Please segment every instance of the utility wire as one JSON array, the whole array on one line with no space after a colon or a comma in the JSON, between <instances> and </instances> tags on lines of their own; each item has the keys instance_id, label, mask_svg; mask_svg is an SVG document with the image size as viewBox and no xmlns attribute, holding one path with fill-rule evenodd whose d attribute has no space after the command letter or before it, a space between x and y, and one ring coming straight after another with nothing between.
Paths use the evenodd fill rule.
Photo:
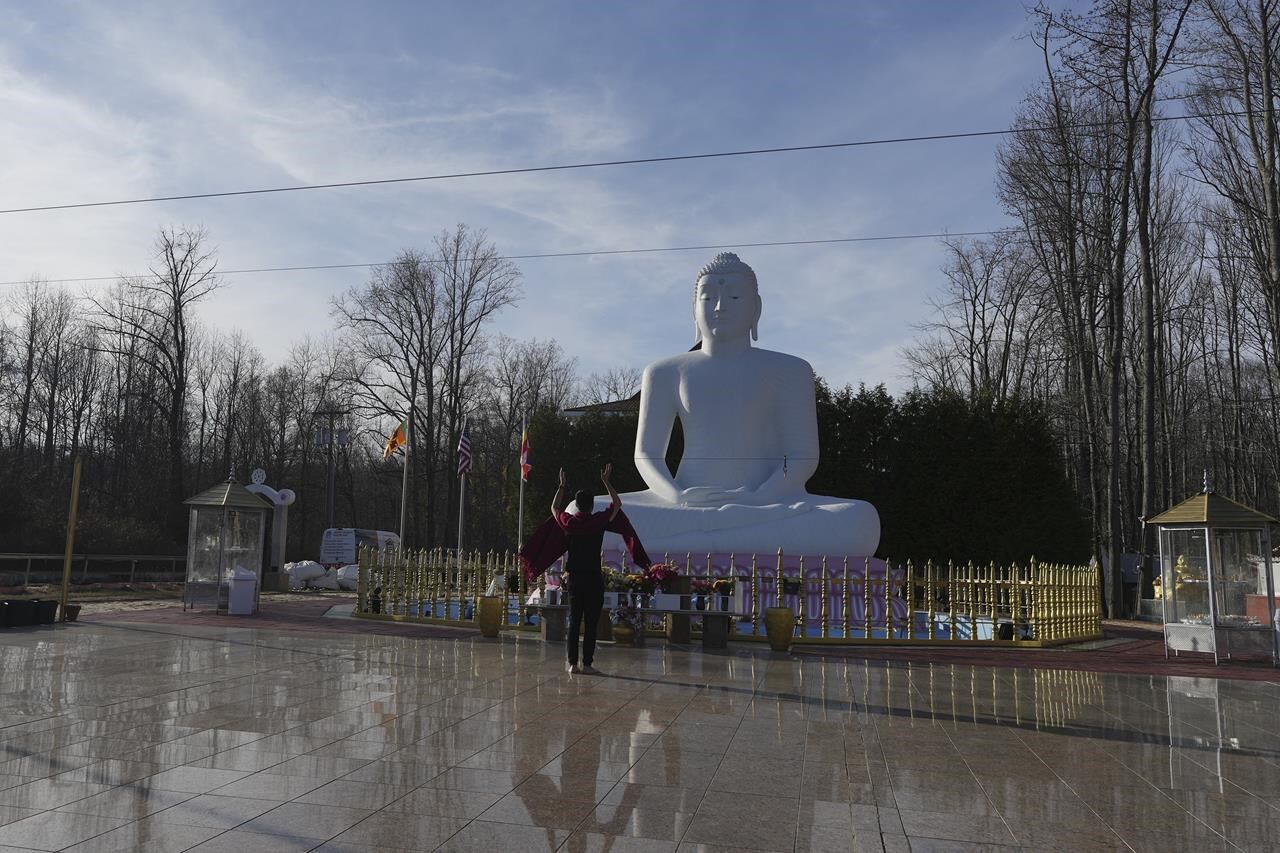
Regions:
<instances>
[{"instance_id":1,"label":"utility wire","mask_svg":"<svg viewBox=\"0 0 1280 853\"><path fill-rule=\"evenodd\" d=\"M1020 127L993 130L936 134L805 145L701 153L490 170L277 187L60 204L56 204L0 209L0 215L155 203L159 202L219 198L432 181L539 173L585 169L799 152L829 150L884 145L1000 136L1028 132L1042 132L1054 130L1099 128L1122 124L1123 120L1116 120L1082 123L1064 126ZM1244 115L1243 111L1156 117L1152 121L1161 122Z\"/></svg>"},{"instance_id":2,"label":"utility wire","mask_svg":"<svg viewBox=\"0 0 1280 853\"><path fill-rule=\"evenodd\" d=\"M544 253L498 256L500 260L526 260L693 251L717 249L821 245L925 239L989 236L1019 229L996 229L960 232L921 233L804 240L724 243L699 245ZM373 268L394 266L397 261L384 262L306 265L216 270L217 275L259 274L263 273ZM32 279L30 283L53 284L85 283L126 279L141 276L114 275L49 279ZM0 286L12 286L26 284L28 280L0 281ZM421 260L428 264L443 265L445 261L433 258Z\"/></svg>"}]
</instances>

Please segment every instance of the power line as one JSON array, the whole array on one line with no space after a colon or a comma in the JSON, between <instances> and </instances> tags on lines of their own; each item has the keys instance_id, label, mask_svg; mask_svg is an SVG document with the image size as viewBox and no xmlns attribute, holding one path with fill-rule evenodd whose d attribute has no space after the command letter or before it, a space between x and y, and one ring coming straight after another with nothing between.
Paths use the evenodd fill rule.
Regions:
<instances>
[{"instance_id":1,"label":"power line","mask_svg":"<svg viewBox=\"0 0 1280 853\"><path fill-rule=\"evenodd\" d=\"M989 236L1019 229L995 229L960 232L921 233L784 241L743 242L660 247L544 253L498 256L502 260L527 260L711 250L716 249L822 245L963 237ZM303 265L217 270L217 275L230 275L371 268L394 266L397 262L385 262ZM113 275L33 280L41 284L61 284L115 281L139 276ZM27 280L0 281L0 286L12 286L31 283ZM423 259L425 263L439 265L446 262L438 259Z\"/></svg>"},{"instance_id":2,"label":"power line","mask_svg":"<svg viewBox=\"0 0 1280 853\"><path fill-rule=\"evenodd\" d=\"M0 215L155 203L162 202L232 197L445 180L525 174L736 157L839 149L908 143L991 137L1027 132L1041 132L1066 129L1085 129L1106 127L1124 123L1120 119L1060 126L1020 127L993 130L947 133L804 145L700 153L477 171L264 188L46 205L0 209ZM1155 117L1153 121L1160 122L1243 115L1242 111L1221 113Z\"/></svg>"}]
</instances>

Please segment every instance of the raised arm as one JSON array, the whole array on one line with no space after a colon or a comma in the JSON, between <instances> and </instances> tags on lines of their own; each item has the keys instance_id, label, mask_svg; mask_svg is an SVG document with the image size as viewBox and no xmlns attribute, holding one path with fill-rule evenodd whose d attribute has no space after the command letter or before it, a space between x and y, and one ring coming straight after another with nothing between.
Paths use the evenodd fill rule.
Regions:
<instances>
[{"instance_id":1,"label":"raised arm","mask_svg":"<svg viewBox=\"0 0 1280 853\"><path fill-rule=\"evenodd\" d=\"M607 491L611 500L611 505L609 521L613 520L621 509L622 502L620 497L610 482L612 468L611 463L607 463L601 474L601 480Z\"/></svg>"},{"instance_id":2,"label":"raised arm","mask_svg":"<svg viewBox=\"0 0 1280 853\"><path fill-rule=\"evenodd\" d=\"M557 518L567 504L566 498L567 484L567 480L563 467L559 472L559 478L558 489L553 498L551 506L551 512L552 518Z\"/></svg>"}]
</instances>

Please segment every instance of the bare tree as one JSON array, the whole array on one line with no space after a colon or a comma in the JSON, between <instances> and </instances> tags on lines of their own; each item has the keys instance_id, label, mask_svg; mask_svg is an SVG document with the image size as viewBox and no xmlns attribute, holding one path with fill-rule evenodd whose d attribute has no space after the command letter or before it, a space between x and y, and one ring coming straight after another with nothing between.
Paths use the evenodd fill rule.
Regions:
<instances>
[{"instance_id":1,"label":"bare tree","mask_svg":"<svg viewBox=\"0 0 1280 853\"><path fill-rule=\"evenodd\" d=\"M463 419L469 410L475 381L482 375L485 342L482 336L483 327L501 309L517 302L519 298L521 273L515 264L501 256L483 229L474 230L460 223L451 231L442 232L435 240L435 250L441 276L441 287L446 337L444 353L443 416L442 426L449 452L456 446L463 426ZM451 475L448 479L448 506L457 507L458 479Z\"/></svg>"},{"instance_id":2,"label":"bare tree","mask_svg":"<svg viewBox=\"0 0 1280 853\"><path fill-rule=\"evenodd\" d=\"M630 367L611 368L603 372L593 372L583 380L580 395L581 402L592 405L628 399L639 391L643 369Z\"/></svg>"},{"instance_id":3,"label":"bare tree","mask_svg":"<svg viewBox=\"0 0 1280 853\"><path fill-rule=\"evenodd\" d=\"M219 287L214 251L207 247L207 233L201 229L184 228L162 230L155 243L155 257L148 276L123 280L119 300L94 299L103 334L98 341L108 354L140 360L151 373L152 382L132 389L161 414L165 425L169 492L176 523L180 523L181 502L187 497L184 479L184 454L186 438L188 387L190 376L195 305Z\"/></svg>"}]
</instances>

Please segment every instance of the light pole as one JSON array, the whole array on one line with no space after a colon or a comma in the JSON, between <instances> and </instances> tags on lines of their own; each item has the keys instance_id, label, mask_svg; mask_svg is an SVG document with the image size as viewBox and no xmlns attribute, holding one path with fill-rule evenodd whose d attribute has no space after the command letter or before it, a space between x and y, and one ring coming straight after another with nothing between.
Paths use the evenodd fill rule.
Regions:
<instances>
[{"instance_id":1,"label":"light pole","mask_svg":"<svg viewBox=\"0 0 1280 853\"><path fill-rule=\"evenodd\" d=\"M348 410L338 408L331 402L326 401L314 411L317 418L327 418L328 428L316 430L316 446L327 446L327 526L330 530L335 527L335 477L334 450L335 446L345 446L349 444L350 432L348 428L335 430L336 419L349 414Z\"/></svg>"}]
</instances>

